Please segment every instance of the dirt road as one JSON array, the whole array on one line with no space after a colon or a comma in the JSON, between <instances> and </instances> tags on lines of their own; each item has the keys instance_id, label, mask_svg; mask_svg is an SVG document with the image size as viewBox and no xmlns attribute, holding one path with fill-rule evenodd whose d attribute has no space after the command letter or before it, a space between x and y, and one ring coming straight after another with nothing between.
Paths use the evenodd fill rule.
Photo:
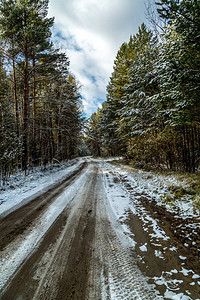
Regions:
<instances>
[{"instance_id":1,"label":"dirt road","mask_svg":"<svg viewBox=\"0 0 200 300\"><path fill-rule=\"evenodd\" d=\"M199 291L200 283L198 258L190 255L170 229L171 218L165 218L165 212L159 213L154 204L150 204L144 201L144 196L136 194L125 176L113 170L111 165L90 159L82 163L78 169L55 187L10 213L0 218L0 299L12 300L33 299L159 299L200 299ZM162 213L162 220L158 219Z\"/></svg>"}]
</instances>

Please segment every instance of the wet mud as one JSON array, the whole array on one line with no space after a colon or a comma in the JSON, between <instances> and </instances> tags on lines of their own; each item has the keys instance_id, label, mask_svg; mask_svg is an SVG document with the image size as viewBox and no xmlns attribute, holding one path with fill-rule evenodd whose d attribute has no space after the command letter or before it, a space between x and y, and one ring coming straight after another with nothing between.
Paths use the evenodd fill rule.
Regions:
<instances>
[{"instance_id":1,"label":"wet mud","mask_svg":"<svg viewBox=\"0 0 200 300\"><path fill-rule=\"evenodd\" d=\"M166 299L166 291L178 294L183 293L193 299L200 299L198 284L199 261L197 248L198 244L189 244L190 238L195 238L189 230L184 239L179 232L179 228L187 227L182 220L178 219L163 208L156 205L155 201L151 201L144 195L136 194L127 180L119 174L109 173L109 178L104 173L104 165L94 160L91 160L51 190L9 214L0 220L0 254L5 253L6 260L6 250L17 238L25 236L31 232L38 221L42 219L47 208L53 206L56 199L64 191L71 188L72 196L64 208L33 249L2 287L0 291L0 300L30 300L95 299L141 299L145 300ZM105 187L105 181L109 180L107 186L123 186L124 192L122 199L129 197L130 205L134 205L136 213L129 209L123 217L119 219L111 207ZM81 183L76 192L72 185L82 176ZM165 238L161 238L155 234L155 228L159 228L161 235ZM124 225L129 229L129 233L124 232ZM184 244L191 245L187 248ZM133 244L129 243L132 238Z\"/></svg>"}]
</instances>

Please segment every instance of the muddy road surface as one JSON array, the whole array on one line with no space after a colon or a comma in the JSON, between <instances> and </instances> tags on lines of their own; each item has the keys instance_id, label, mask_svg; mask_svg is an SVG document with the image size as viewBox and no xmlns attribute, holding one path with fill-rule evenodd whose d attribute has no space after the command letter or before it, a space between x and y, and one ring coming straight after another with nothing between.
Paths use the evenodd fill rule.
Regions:
<instances>
[{"instance_id":1,"label":"muddy road surface","mask_svg":"<svg viewBox=\"0 0 200 300\"><path fill-rule=\"evenodd\" d=\"M115 170L111 165L100 160L86 159L73 173L66 177L63 181L36 198L0 217L0 299L8 300L39 299L51 300L60 299L180 299L200 299L199 257L185 248L172 229L173 216L157 207L146 195L136 193L125 175Z\"/></svg>"}]
</instances>

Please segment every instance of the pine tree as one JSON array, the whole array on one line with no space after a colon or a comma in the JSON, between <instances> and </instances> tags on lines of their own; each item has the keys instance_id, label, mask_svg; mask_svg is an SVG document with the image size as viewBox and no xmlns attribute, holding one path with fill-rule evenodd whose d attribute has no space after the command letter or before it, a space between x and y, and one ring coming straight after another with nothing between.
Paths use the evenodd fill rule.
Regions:
<instances>
[{"instance_id":1,"label":"pine tree","mask_svg":"<svg viewBox=\"0 0 200 300\"><path fill-rule=\"evenodd\" d=\"M86 134L87 142L89 146L90 152L91 150L92 155L100 157L102 153L101 136L100 124L101 112L99 108L97 111L97 113L92 114L89 120L88 128Z\"/></svg>"},{"instance_id":2,"label":"pine tree","mask_svg":"<svg viewBox=\"0 0 200 300\"><path fill-rule=\"evenodd\" d=\"M123 130L127 138L137 134L141 135L145 133L145 131L149 129L153 121L153 116L155 108L155 104L150 101L150 97L158 90L158 84L154 72L154 62L157 57L158 52L157 45L157 40L153 35L151 31L148 31L146 25L142 24L138 32L134 37L133 40L135 54L130 64L129 77L129 84L124 85L124 95L121 101L124 106L123 107L121 116L121 129L123 134Z\"/></svg>"},{"instance_id":3,"label":"pine tree","mask_svg":"<svg viewBox=\"0 0 200 300\"><path fill-rule=\"evenodd\" d=\"M23 101L23 129L22 133L23 137L23 147L22 166L25 171L27 167L28 157L28 151L29 115L29 104L30 86L29 86L31 74L35 67L35 63L33 63L33 67L31 71L30 67L30 63L33 58L33 62L40 52L44 52L49 46L48 40L51 35L50 28L53 24L53 19L47 18L48 0L36 0L32 1L28 0L19 0L21 1L12 0L6 1L2 0L0 4L0 11L1 15L0 20L0 27L1 35L10 45L14 44L17 48L20 54L20 58L22 59L23 71L24 98Z\"/></svg>"},{"instance_id":4,"label":"pine tree","mask_svg":"<svg viewBox=\"0 0 200 300\"><path fill-rule=\"evenodd\" d=\"M129 73L131 61L135 54L134 49L132 35L128 43L123 43L118 52L116 58L114 62L114 70L110 78L110 81L107 87L107 99L104 106L103 111L102 123L101 125L102 137L105 149L110 155L120 155L121 151L125 151L125 146L120 139L119 132L119 122L121 114L121 110L123 106L121 100L125 92L124 88L129 82Z\"/></svg>"},{"instance_id":5,"label":"pine tree","mask_svg":"<svg viewBox=\"0 0 200 300\"><path fill-rule=\"evenodd\" d=\"M19 160L24 170L33 165L44 164L51 162L55 159L62 160L74 157L78 154L78 146L83 120L81 114L81 97L79 91L79 87L75 79L69 74L69 60L67 56L58 49L55 49L52 42L50 41L51 33L50 29L53 24L53 18L47 18L48 0L12 0L6 1L2 0L0 3L0 29L1 41L0 50L6 67L8 71L5 75L8 88L10 92L9 97L11 111L15 113L15 117L13 121L14 127L6 126L11 130L10 136L17 134L18 145L14 146L17 150ZM15 162L12 168L18 167L19 163ZM5 104L8 100L8 96L4 102Z\"/></svg>"},{"instance_id":6,"label":"pine tree","mask_svg":"<svg viewBox=\"0 0 200 300\"><path fill-rule=\"evenodd\" d=\"M4 181L6 177L10 174L13 168L13 165L16 165L17 161L18 151L19 150L17 145L18 139L15 127L16 126L14 113L12 101L10 101L12 96L10 91L9 84L5 69L4 70L2 62L0 62L0 180Z\"/></svg>"},{"instance_id":7,"label":"pine tree","mask_svg":"<svg viewBox=\"0 0 200 300\"><path fill-rule=\"evenodd\" d=\"M200 89L200 51L199 44L200 24L199 20L200 12L200 3L197 1L162 1L159 10L160 15L164 18L168 18L169 25L167 27L166 32L162 40L160 56L157 67L159 73L161 92L158 98L158 102L165 122L176 127L182 137L182 161L187 171L195 171L198 165L200 157L199 149L200 103L199 97Z\"/></svg>"}]
</instances>

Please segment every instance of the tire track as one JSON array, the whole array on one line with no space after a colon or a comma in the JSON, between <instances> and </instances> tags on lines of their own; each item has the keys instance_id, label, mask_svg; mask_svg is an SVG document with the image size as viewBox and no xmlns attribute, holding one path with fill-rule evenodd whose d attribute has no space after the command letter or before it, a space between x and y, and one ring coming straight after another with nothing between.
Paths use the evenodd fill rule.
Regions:
<instances>
[{"instance_id":1,"label":"tire track","mask_svg":"<svg viewBox=\"0 0 200 300\"><path fill-rule=\"evenodd\" d=\"M87 168L82 170L79 177L75 176L71 184L68 184L65 193L67 199L56 198L41 215L32 222L30 227L24 231L24 235L31 232L35 227L38 231L37 225L39 221L44 222L44 220L49 214L54 216L54 222L46 224L39 234L37 242L15 271L9 278L1 291L0 300L20 299L27 300L31 299L35 300L90 299L101 300L132 299L143 300L160 299L157 295L152 286L147 284L147 278L143 276L137 265L137 259L130 251L129 247L130 245L128 237L124 234L122 226L116 217L110 206L104 187L104 176L102 168L96 162L92 161ZM14 240L8 246L12 247ZM42 236L42 230L45 232ZM16 239L20 238L20 234Z\"/></svg>"},{"instance_id":2,"label":"tire track","mask_svg":"<svg viewBox=\"0 0 200 300\"><path fill-rule=\"evenodd\" d=\"M85 161L82 165L71 174L68 175L63 181L58 183L51 188L43 194L37 197L32 201L12 212L8 215L0 219L0 252L11 242L18 236L24 233L27 229L27 228L32 226L34 220L44 214L44 212L55 200L64 190L76 180L77 176L81 175L87 165Z\"/></svg>"},{"instance_id":3,"label":"tire track","mask_svg":"<svg viewBox=\"0 0 200 300\"><path fill-rule=\"evenodd\" d=\"M176 298L199 299L199 283L198 261L193 254L185 250L173 233L173 229L177 221L171 217L169 213L162 208L158 207L148 194L136 191L131 180L128 179L126 175L121 174L119 170L113 169L105 164L105 186L109 199L107 202L109 215L111 215L112 227L117 228L117 222L112 221L118 219L119 224L121 223L122 230L131 241L133 237L133 246L132 257L137 256L138 262L138 266L143 274L145 275L148 283L153 286L154 285L157 295L156 299L162 299L169 296ZM118 194L114 191L116 187L114 183L118 183L119 190ZM120 205L120 199L123 203L126 194L126 203L124 207ZM125 241L122 242L123 248L126 244ZM120 230L117 229L117 235L118 234Z\"/></svg>"},{"instance_id":4,"label":"tire track","mask_svg":"<svg viewBox=\"0 0 200 300\"><path fill-rule=\"evenodd\" d=\"M83 175L85 179L79 182L72 202L61 213L40 242L35 251L31 253L4 290L1 299L49 299L63 299L63 295L66 295L67 299L85 299L86 289L88 278L87 274L91 260L92 247L91 246L94 234L96 209L95 198L96 175L95 166L91 165Z\"/></svg>"},{"instance_id":5,"label":"tire track","mask_svg":"<svg viewBox=\"0 0 200 300\"><path fill-rule=\"evenodd\" d=\"M108 266L108 277L110 289L110 299L131 299L144 300L148 299L150 300L157 299L154 291L150 287L147 283L146 278L142 274L139 269L137 265L137 259L135 259L129 255L129 250L123 247L123 243L120 238L113 228L113 224L105 220L102 227L102 233L103 237L102 241L103 255L106 258Z\"/></svg>"},{"instance_id":6,"label":"tire track","mask_svg":"<svg viewBox=\"0 0 200 300\"><path fill-rule=\"evenodd\" d=\"M95 238L94 244L99 254L93 255L93 262L94 264L90 272L90 286L88 299L131 299L144 300L162 299L157 296L157 294L151 285L147 284L147 278L143 276L137 265L138 261L130 253L128 248L125 246L130 243L126 239L120 224L115 217L111 217L110 213L112 214L111 208L108 205L108 200L106 196L106 193L103 187L103 171L101 171L100 184L101 187L97 207Z\"/></svg>"}]
</instances>

